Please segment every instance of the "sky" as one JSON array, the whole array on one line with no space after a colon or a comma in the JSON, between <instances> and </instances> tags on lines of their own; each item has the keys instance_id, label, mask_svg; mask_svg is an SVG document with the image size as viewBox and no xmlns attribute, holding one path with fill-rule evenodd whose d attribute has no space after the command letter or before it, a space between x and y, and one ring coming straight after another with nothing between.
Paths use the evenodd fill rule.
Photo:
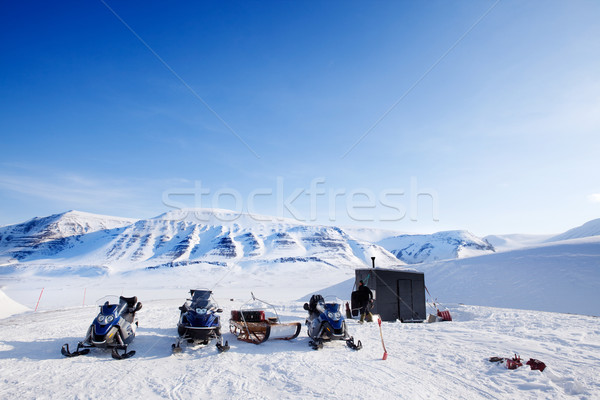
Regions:
<instances>
[{"instance_id":1,"label":"sky","mask_svg":"<svg viewBox=\"0 0 600 400\"><path fill-rule=\"evenodd\" d=\"M463 228L479 235L509 233L559 233L600 216L600 3L595 1L375 1L294 2L290 1L196 2L118 1L0 2L0 226L70 210L146 219L179 207L211 207L292 218L310 223L381 228L420 233Z\"/></svg>"}]
</instances>

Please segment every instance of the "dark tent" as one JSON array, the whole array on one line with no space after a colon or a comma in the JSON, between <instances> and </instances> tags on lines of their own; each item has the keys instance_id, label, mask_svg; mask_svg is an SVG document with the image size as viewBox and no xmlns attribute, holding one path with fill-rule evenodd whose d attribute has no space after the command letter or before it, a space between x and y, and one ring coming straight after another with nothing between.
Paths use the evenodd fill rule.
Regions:
<instances>
[{"instance_id":1,"label":"dark tent","mask_svg":"<svg viewBox=\"0 0 600 400\"><path fill-rule=\"evenodd\" d=\"M415 270L405 269L365 268L355 270L355 290L360 280L373 292L375 299L372 313L379 314L384 321L392 321L399 320L403 322L422 322L426 317L424 273ZM352 311L355 317L358 312L353 300Z\"/></svg>"}]
</instances>

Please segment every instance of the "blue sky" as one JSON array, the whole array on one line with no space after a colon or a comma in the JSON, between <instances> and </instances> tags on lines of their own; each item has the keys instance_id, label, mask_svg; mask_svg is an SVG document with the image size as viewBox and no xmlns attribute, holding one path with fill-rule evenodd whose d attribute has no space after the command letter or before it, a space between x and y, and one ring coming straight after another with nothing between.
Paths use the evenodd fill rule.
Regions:
<instances>
[{"instance_id":1,"label":"blue sky","mask_svg":"<svg viewBox=\"0 0 600 400\"><path fill-rule=\"evenodd\" d=\"M551 2L484 1L378 2L149 2L2 2L0 16L0 127L2 155L0 162L0 226L71 209L139 218L156 216L176 204L248 209L265 214L299 218L316 223L369 226L417 232L467 228L476 234L560 232L600 216L600 3L593 1ZM209 192L202 196L192 195L197 187ZM311 182L319 194L311 197Z\"/></svg>"}]
</instances>

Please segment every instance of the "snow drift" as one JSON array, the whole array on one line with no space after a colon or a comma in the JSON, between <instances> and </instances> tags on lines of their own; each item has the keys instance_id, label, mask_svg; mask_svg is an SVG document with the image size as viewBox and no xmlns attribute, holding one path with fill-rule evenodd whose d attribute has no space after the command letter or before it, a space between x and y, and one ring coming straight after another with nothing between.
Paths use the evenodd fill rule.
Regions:
<instances>
[{"instance_id":1,"label":"snow drift","mask_svg":"<svg viewBox=\"0 0 600 400\"><path fill-rule=\"evenodd\" d=\"M593 315L600 316L600 290L600 236L553 243L499 253L463 259L443 261L419 265L418 269L425 273L426 284L432 294L442 301L490 306Z\"/></svg>"},{"instance_id":2,"label":"snow drift","mask_svg":"<svg viewBox=\"0 0 600 400\"><path fill-rule=\"evenodd\" d=\"M13 300L9 297L0 289L0 319L4 318L30 310L30 309Z\"/></svg>"}]
</instances>

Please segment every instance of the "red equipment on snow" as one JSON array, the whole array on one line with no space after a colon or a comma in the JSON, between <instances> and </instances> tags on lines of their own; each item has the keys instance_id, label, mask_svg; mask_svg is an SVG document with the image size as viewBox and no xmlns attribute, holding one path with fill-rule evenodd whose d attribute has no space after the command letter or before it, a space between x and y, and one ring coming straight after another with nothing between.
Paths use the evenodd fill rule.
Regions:
<instances>
[{"instance_id":1,"label":"red equipment on snow","mask_svg":"<svg viewBox=\"0 0 600 400\"><path fill-rule=\"evenodd\" d=\"M507 369L517 369L517 368L522 366L521 358L515 354L515 356L511 359L506 359L506 365Z\"/></svg>"},{"instance_id":2,"label":"red equipment on snow","mask_svg":"<svg viewBox=\"0 0 600 400\"><path fill-rule=\"evenodd\" d=\"M543 372L546 367L545 363L544 363L541 361L536 359L530 358L530 360L525 364L530 366L531 370L538 370L542 372Z\"/></svg>"},{"instance_id":3,"label":"red equipment on snow","mask_svg":"<svg viewBox=\"0 0 600 400\"><path fill-rule=\"evenodd\" d=\"M433 306L436 310L437 312L437 316L443 321L452 321L452 318L449 310L440 311L436 304L437 298L432 301ZM432 298L432 297L429 291L425 285L425 289L430 298Z\"/></svg>"},{"instance_id":4,"label":"red equipment on snow","mask_svg":"<svg viewBox=\"0 0 600 400\"><path fill-rule=\"evenodd\" d=\"M513 358L493 357L489 359L490 362L501 363L505 363L506 368L513 370L523 366L522 360L519 356L515 354ZM525 364L530 366L531 370L538 370L543 372L546 367L545 363L541 361L536 359L530 358L531 359L527 362Z\"/></svg>"},{"instance_id":5,"label":"red equipment on snow","mask_svg":"<svg viewBox=\"0 0 600 400\"><path fill-rule=\"evenodd\" d=\"M442 320L447 321L452 321L452 318L450 312L447 310L442 311L438 310L437 309L437 314Z\"/></svg>"}]
</instances>

